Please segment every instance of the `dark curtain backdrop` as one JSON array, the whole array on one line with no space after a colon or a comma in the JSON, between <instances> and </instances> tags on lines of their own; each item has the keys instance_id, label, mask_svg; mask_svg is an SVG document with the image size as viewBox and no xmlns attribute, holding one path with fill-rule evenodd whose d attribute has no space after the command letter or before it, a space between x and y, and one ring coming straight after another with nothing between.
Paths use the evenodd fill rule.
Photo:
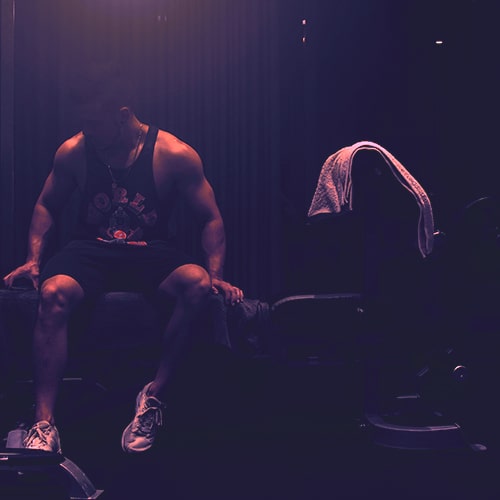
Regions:
<instances>
[{"instance_id":1,"label":"dark curtain backdrop","mask_svg":"<svg viewBox=\"0 0 500 500\"><path fill-rule=\"evenodd\" d=\"M202 157L207 177L213 186L226 224L227 240L226 278L244 288L249 296L264 296L280 287L280 239L276 234L279 223L279 115L278 85L279 77L276 0L262 2L221 0L53 0L29 1L17 0L16 20L16 256L24 258L26 242L25 235L36 196L51 166L52 156L60 142L79 129L70 111L66 89L72 68L84 57L113 58L126 66L137 93L136 111L139 118L170 131L194 147ZM181 207L175 220L180 240L189 251L198 252L199 242L185 207Z\"/></svg>"},{"instance_id":2,"label":"dark curtain backdrop","mask_svg":"<svg viewBox=\"0 0 500 500\"><path fill-rule=\"evenodd\" d=\"M110 57L126 64L138 95L137 116L165 128L193 146L202 156L208 178L213 185L226 223L228 243L226 278L244 288L248 296L264 298L302 290L311 257L305 216L324 160L337 149L360 140L375 140L391 151L417 178L432 197L438 226L443 229L463 205L478 196L498 193L495 151L499 77L496 50L495 1L491 0L237 0L16 0L14 79L15 184L13 196L15 209L14 221L2 219L3 228L13 227L11 237L1 245L10 245L17 265L25 258L27 228L35 199L49 170L56 147L79 128L68 106L67 85L70 74L82 57ZM197 238L184 207L180 209L175 221L182 243L190 250L197 251ZM3 260L2 272L15 263ZM441 37L446 43L440 47L433 42Z\"/></svg>"}]
</instances>

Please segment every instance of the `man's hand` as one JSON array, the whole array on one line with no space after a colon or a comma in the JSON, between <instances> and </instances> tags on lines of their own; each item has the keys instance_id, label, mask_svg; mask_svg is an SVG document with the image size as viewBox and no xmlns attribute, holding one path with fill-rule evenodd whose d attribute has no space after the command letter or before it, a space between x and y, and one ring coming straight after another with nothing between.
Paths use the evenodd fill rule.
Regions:
<instances>
[{"instance_id":1,"label":"man's hand","mask_svg":"<svg viewBox=\"0 0 500 500\"><path fill-rule=\"evenodd\" d=\"M6 287L11 288L15 280L25 278L31 281L35 289L38 290L39 282L39 267L37 263L28 262L23 265L17 268L3 278Z\"/></svg>"},{"instance_id":2,"label":"man's hand","mask_svg":"<svg viewBox=\"0 0 500 500\"><path fill-rule=\"evenodd\" d=\"M216 278L212 278L212 287L213 293L217 294L222 292L225 298L226 304L231 305L235 305L242 302L244 295L242 290L225 281Z\"/></svg>"}]
</instances>

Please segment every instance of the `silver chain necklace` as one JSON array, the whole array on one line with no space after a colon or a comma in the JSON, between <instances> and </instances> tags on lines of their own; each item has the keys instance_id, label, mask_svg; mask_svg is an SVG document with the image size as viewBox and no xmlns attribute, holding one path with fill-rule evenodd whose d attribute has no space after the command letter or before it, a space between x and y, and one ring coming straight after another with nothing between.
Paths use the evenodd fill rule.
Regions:
<instances>
[{"instance_id":1,"label":"silver chain necklace","mask_svg":"<svg viewBox=\"0 0 500 500\"><path fill-rule=\"evenodd\" d=\"M129 174L133 165L137 159L139 151L139 147L143 136L143 124L141 121L139 128L139 132L136 144L134 149L134 153L133 158L130 164L125 170L124 175L120 176L121 183L125 181ZM112 180L112 189L116 189L118 186L118 181L113 173L112 168L110 164L106 163L107 168L109 173Z\"/></svg>"}]
</instances>

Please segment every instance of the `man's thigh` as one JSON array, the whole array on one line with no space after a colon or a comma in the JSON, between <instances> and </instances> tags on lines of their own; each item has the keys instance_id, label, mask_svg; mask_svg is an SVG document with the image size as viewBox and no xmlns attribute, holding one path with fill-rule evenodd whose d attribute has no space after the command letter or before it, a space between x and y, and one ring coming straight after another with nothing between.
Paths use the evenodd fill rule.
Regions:
<instances>
[{"instance_id":1,"label":"man's thigh","mask_svg":"<svg viewBox=\"0 0 500 500\"><path fill-rule=\"evenodd\" d=\"M163 242L154 242L147 246L136 248L135 247L124 249L131 251L126 252L120 266L120 270L115 275L115 286L119 286L123 290L143 291L149 293L156 292L163 281L175 271L186 264L193 264L197 263L193 258Z\"/></svg>"},{"instance_id":2,"label":"man's thigh","mask_svg":"<svg viewBox=\"0 0 500 500\"><path fill-rule=\"evenodd\" d=\"M113 270L113 265L116 261L110 253L91 242L83 241L72 241L49 259L42 270L40 278L40 284L55 276L62 275L68 276L74 279L81 287L87 297L91 296L95 296L106 289L109 277Z\"/></svg>"}]
</instances>

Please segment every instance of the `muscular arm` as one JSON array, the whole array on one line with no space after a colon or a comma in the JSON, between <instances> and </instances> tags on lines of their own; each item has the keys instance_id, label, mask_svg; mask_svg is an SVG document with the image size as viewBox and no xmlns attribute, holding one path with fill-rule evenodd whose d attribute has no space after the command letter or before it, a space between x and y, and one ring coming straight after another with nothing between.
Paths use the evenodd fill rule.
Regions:
<instances>
[{"instance_id":1,"label":"muscular arm","mask_svg":"<svg viewBox=\"0 0 500 500\"><path fill-rule=\"evenodd\" d=\"M54 216L40 200L37 200L33 211L28 236L28 249L26 263L30 263L39 266L50 231L54 225Z\"/></svg>"},{"instance_id":2,"label":"muscular arm","mask_svg":"<svg viewBox=\"0 0 500 500\"><path fill-rule=\"evenodd\" d=\"M39 267L48 238L56 218L74 190L77 184L74 166L74 155L71 144L67 141L58 150L55 155L53 168L46 180L34 208L28 234L28 248L26 262L3 278L7 287L11 287L16 279L26 278L32 281L34 288L38 288Z\"/></svg>"},{"instance_id":3,"label":"muscular arm","mask_svg":"<svg viewBox=\"0 0 500 500\"><path fill-rule=\"evenodd\" d=\"M178 187L182 195L192 210L201 226L201 242L205 257L207 270L212 278L223 279L223 273L226 248L224 224L216 202L213 190L203 173L201 161L196 153L190 151L188 156L182 160L182 169L179 173Z\"/></svg>"},{"instance_id":4,"label":"muscular arm","mask_svg":"<svg viewBox=\"0 0 500 500\"><path fill-rule=\"evenodd\" d=\"M193 210L202 227L201 232L201 242L205 257L207 270L212 280L214 291L222 290L228 303L235 303L241 301L244 293L239 289L228 283L223 279L226 248L225 232L223 220L216 202L214 191L204 175L202 163L198 155L188 147L182 160L178 178L178 189Z\"/></svg>"},{"instance_id":5,"label":"muscular arm","mask_svg":"<svg viewBox=\"0 0 500 500\"><path fill-rule=\"evenodd\" d=\"M223 222L221 217L207 219L202 229L201 238L202 247L205 253L207 270L212 278L222 280L224 272L225 253L226 249L225 240L225 234Z\"/></svg>"}]
</instances>

